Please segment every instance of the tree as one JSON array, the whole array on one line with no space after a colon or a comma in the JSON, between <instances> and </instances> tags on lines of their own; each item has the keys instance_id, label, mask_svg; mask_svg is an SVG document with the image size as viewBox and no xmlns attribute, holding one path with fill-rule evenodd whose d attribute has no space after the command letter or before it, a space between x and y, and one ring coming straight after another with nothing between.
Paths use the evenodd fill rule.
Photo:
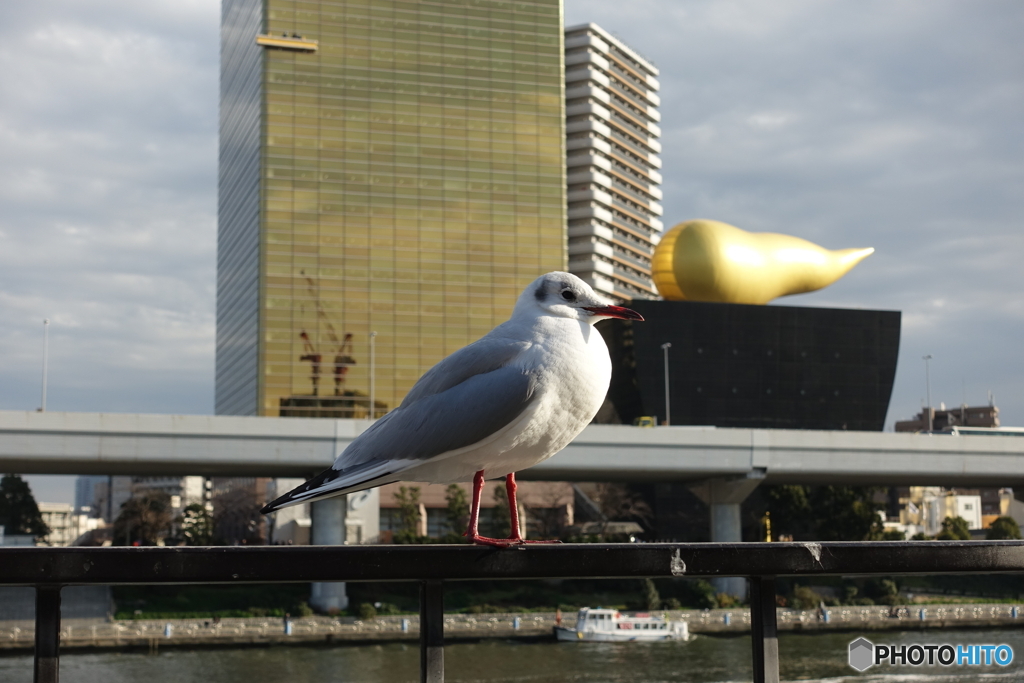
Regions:
<instances>
[{"instance_id":1,"label":"tree","mask_svg":"<svg viewBox=\"0 0 1024 683\"><path fill-rule=\"evenodd\" d=\"M212 544L214 528L212 516L203 504L193 503L187 506L176 521L179 526L181 538L187 546L203 546Z\"/></svg>"},{"instance_id":2,"label":"tree","mask_svg":"<svg viewBox=\"0 0 1024 683\"><path fill-rule=\"evenodd\" d=\"M810 487L799 485L781 485L765 487L764 493L771 519L773 536L776 540L785 535L792 538L807 539L814 537L810 503Z\"/></svg>"},{"instance_id":3,"label":"tree","mask_svg":"<svg viewBox=\"0 0 1024 683\"><path fill-rule=\"evenodd\" d=\"M816 532L817 540L828 541L845 541L878 540L882 538L883 528L878 513L883 506L873 501L876 489L871 487L821 486L813 488L810 500L810 505L816 520Z\"/></svg>"},{"instance_id":4,"label":"tree","mask_svg":"<svg viewBox=\"0 0 1024 683\"><path fill-rule=\"evenodd\" d=\"M986 535L986 540L995 540L1018 539L1022 538L1019 526L1013 518L1008 516L1001 516L992 522Z\"/></svg>"},{"instance_id":5,"label":"tree","mask_svg":"<svg viewBox=\"0 0 1024 683\"><path fill-rule=\"evenodd\" d=\"M653 580L649 578L643 579L644 591L644 600L645 606L648 611L653 611L662 607L662 600L658 590Z\"/></svg>"},{"instance_id":6,"label":"tree","mask_svg":"<svg viewBox=\"0 0 1024 683\"><path fill-rule=\"evenodd\" d=\"M882 505L873 501L877 488L871 487L785 485L769 487L765 492L768 510L771 514L773 536L789 535L804 540L843 541L878 540L884 539L882 523L878 515Z\"/></svg>"},{"instance_id":7,"label":"tree","mask_svg":"<svg viewBox=\"0 0 1024 683\"><path fill-rule=\"evenodd\" d=\"M139 497L134 497L122 504L119 515L114 523L112 545L156 545L158 541L167 535L171 521L170 496L162 491L150 491Z\"/></svg>"},{"instance_id":8,"label":"tree","mask_svg":"<svg viewBox=\"0 0 1024 683\"><path fill-rule=\"evenodd\" d=\"M48 535L50 530L43 520L37 504L27 483L20 476L9 474L0 479L0 526L4 526L6 534L11 535L30 534L38 538Z\"/></svg>"},{"instance_id":9,"label":"tree","mask_svg":"<svg viewBox=\"0 0 1024 683\"><path fill-rule=\"evenodd\" d=\"M936 536L936 540L970 540L971 536L967 521L961 517L947 517L943 520L941 532Z\"/></svg>"},{"instance_id":10,"label":"tree","mask_svg":"<svg viewBox=\"0 0 1024 683\"><path fill-rule=\"evenodd\" d=\"M419 503L420 499L420 488L401 486L394 496L399 508L400 529L394 536L396 543L414 543L420 538L419 529L421 516Z\"/></svg>"},{"instance_id":11,"label":"tree","mask_svg":"<svg viewBox=\"0 0 1024 683\"><path fill-rule=\"evenodd\" d=\"M261 545L266 543L266 518L259 513L264 501L254 489L246 483L233 486L228 486L215 495L213 502L214 509L213 522L213 536L221 543L232 545Z\"/></svg>"},{"instance_id":12,"label":"tree","mask_svg":"<svg viewBox=\"0 0 1024 683\"><path fill-rule=\"evenodd\" d=\"M445 535L445 540L449 542L460 542L464 540L461 534L468 527L470 508L465 491L458 484L450 484L446 490L446 499L447 505L446 514L449 533Z\"/></svg>"},{"instance_id":13,"label":"tree","mask_svg":"<svg viewBox=\"0 0 1024 683\"><path fill-rule=\"evenodd\" d=\"M634 521L648 528L653 518L653 514L650 506L641 494L631 488L628 484L608 483L600 483L595 485L591 497L598 505L602 514L610 521Z\"/></svg>"}]
</instances>

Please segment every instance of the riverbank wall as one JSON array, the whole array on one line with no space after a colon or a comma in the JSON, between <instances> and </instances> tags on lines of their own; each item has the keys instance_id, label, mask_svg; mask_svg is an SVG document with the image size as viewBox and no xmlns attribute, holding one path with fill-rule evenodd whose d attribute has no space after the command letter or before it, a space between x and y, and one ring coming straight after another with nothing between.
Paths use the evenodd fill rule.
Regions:
<instances>
[{"instance_id":1,"label":"riverbank wall","mask_svg":"<svg viewBox=\"0 0 1024 683\"><path fill-rule=\"evenodd\" d=\"M281 618L123 620L113 621L67 619L62 622L61 651L142 649L152 651L167 648L246 647L285 645L325 646L419 639L419 623L416 614L362 620L350 617L307 617L290 619L287 624ZM989 628L993 629L1024 627L1024 607L1004 604L891 607L834 607L823 611L778 609L777 618L779 632L873 631ZM557 616L553 611L544 613L456 614L445 615L445 639L449 642L495 638L533 640L552 639ZM750 632L750 611L742 609L657 611L670 619L687 621L691 633L724 636L741 635ZM30 650L34 647L34 621L10 621L0 623L0 653ZM562 615L561 625L574 627L575 615Z\"/></svg>"}]
</instances>

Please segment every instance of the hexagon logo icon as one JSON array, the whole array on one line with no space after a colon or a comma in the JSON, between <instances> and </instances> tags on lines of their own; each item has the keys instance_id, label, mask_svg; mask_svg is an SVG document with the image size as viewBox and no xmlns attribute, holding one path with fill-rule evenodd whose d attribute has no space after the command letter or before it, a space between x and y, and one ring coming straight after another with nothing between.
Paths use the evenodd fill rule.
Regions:
<instances>
[{"instance_id":1,"label":"hexagon logo icon","mask_svg":"<svg viewBox=\"0 0 1024 683\"><path fill-rule=\"evenodd\" d=\"M873 665L874 653L874 644L862 637L849 643L849 654L848 661L850 666L858 671L862 672Z\"/></svg>"}]
</instances>

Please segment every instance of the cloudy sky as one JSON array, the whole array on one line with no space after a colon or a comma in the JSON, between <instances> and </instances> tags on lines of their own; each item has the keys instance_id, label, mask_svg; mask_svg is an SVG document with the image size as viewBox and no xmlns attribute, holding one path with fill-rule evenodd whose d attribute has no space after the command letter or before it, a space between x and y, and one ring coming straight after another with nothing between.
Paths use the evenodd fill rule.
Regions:
<instances>
[{"instance_id":1,"label":"cloudy sky","mask_svg":"<svg viewBox=\"0 0 1024 683\"><path fill-rule=\"evenodd\" d=\"M790 232L832 248L874 246L878 252L828 290L779 301L791 305L881 308L903 311L901 355L887 426L918 411L926 394L923 355L931 354L932 402L983 404L992 390L1006 425L1024 425L1024 229L1024 50L1024 5L1016 0L816 1L633 0L624 13L622 0L566 0L566 24L596 22L653 60L661 68L666 225L697 217L718 219L751 231ZM0 409L29 410L39 407L43 317L51 318L48 410L210 414L213 401L219 3L213 0L55 1L0 4L0 285ZM67 479L32 478L41 498L65 498Z\"/></svg>"}]
</instances>

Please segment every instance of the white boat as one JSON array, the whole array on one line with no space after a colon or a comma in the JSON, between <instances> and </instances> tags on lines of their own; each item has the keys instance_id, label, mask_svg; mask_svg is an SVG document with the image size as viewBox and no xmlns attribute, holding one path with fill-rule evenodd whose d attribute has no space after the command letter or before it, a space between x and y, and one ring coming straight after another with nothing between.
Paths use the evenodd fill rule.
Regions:
<instances>
[{"instance_id":1,"label":"white boat","mask_svg":"<svg viewBox=\"0 0 1024 683\"><path fill-rule=\"evenodd\" d=\"M688 624L684 621L670 621L666 618L643 613L628 616L612 609L601 609L581 608L578 614L576 627L572 629L560 626L554 628L556 637L560 641L604 642L689 640Z\"/></svg>"}]
</instances>

